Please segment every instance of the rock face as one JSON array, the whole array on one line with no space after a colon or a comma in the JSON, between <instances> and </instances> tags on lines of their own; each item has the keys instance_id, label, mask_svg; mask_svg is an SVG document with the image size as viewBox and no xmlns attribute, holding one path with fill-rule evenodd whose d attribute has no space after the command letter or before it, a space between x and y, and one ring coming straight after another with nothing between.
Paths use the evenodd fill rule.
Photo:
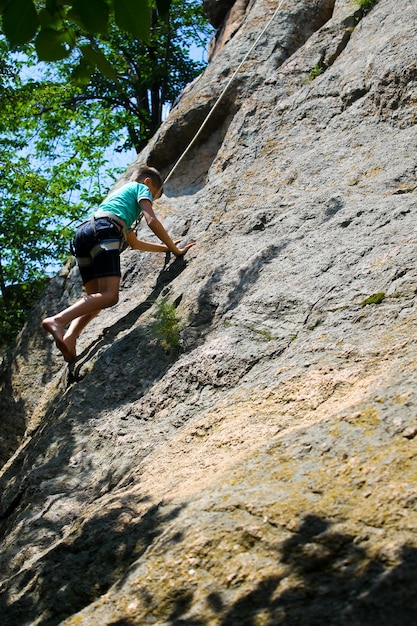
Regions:
<instances>
[{"instance_id":1,"label":"rock face","mask_svg":"<svg viewBox=\"0 0 417 626\"><path fill-rule=\"evenodd\" d=\"M10 455L0 477L1 508L0 607L2 626L52 625L265 626L368 626L416 624L417 607L417 469L416 452L417 276L415 247L417 110L417 6L414 0L380 0L365 14L352 0L252 0L237 31L228 30L229 8L222 29L229 32L204 74L190 85L139 160L159 167L168 179L156 210L173 236L199 242L183 261L129 251L123 255L124 275L119 305L102 313L81 337L79 358L71 370L64 366L51 341L38 330L40 316L58 309L81 292L75 269L66 268L52 282L3 367L1 404L4 424L3 455ZM174 305L182 324L182 351L165 350L151 328L162 299ZM278 6L277 14L213 111L213 106L230 77Z\"/></svg>"}]
</instances>

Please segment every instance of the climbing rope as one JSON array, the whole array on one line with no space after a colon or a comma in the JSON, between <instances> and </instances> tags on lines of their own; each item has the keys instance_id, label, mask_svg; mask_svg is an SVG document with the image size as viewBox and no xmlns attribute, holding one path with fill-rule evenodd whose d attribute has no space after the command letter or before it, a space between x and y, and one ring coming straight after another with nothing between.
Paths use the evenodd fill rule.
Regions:
<instances>
[{"instance_id":1,"label":"climbing rope","mask_svg":"<svg viewBox=\"0 0 417 626\"><path fill-rule=\"evenodd\" d=\"M164 184L168 181L179 164L194 144L202 132L213 113L229 88L231 84L243 65L246 61L277 15L282 5L284 0L280 0L278 5L272 16L266 24L261 32L236 69L211 109L202 123L198 131L187 147L178 159L165 179Z\"/></svg>"}]
</instances>

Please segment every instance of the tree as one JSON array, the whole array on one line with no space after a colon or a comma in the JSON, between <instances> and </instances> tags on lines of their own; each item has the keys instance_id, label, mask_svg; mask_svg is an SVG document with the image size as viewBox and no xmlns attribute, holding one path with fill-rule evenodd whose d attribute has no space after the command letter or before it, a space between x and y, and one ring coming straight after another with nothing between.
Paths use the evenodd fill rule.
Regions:
<instances>
[{"instance_id":1,"label":"tree","mask_svg":"<svg viewBox=\"0 0 417 626\"><path fill-rule=\"evenodd\" d=\"M72 102L68 99L67 106L90 105L95 102L112 115L117 127L126 129L128 137L122 149L133 147L138 154L153 135L161 123L165 106L171 105L186 85L199 74L205 65L191 58L189 52L191 46L204 44L212 30L204 15L201 2L194 0L172 0L169 14L161 18L156 10L152 10L149 34L146 42L123 32L113 23L106 34L89 38L89 54L85 54L85 45L68 60L64 60L57 64L61 81L78 82L85 84L82 91ZM107 61L106 71L96 71L96 52Z\"/></svg>"},{"instance_id":2,"label":"tree","mask_svg":"<svg viewBox=\"0 0 417 626\"><path fill-rule=\"evenodd\" d=\"M104 156L110 147L121 152L133 147L138 153L154 133L162 120L164 108L170 105L187 83L200 72L204 64L191 59L189 55L190 45L206 40L210 31L197 0L173 0L169 13L163 18L154 8L146 41L120 30L116 23L110 22L104 34L88 34L74 22L71 26L78 43L64 59L39 65L36 46L32 42L22 45L13 51L5 38L0 39L0 161L4 182L0 193L0 286L3 310L0 314L1 319L16 320L19 328L24 312L16 302L15 293L30 285L43 286L45 273L63 263L68 253L68 243L74 222L80 222L96 203L101 201L108 189L121 172L110 168Z\"/></svg>"},{"instance_id":3,"label":"tree","mask_svg":"<svg viewBox=\"0 0 417 626\"><path fill-rule=\"evenodd\" d=\"M42 101L53 101L53 90L46 89L35 98L30 95L30 85L22 85L18 70L19 62L13 66L3 61L2 82L0 86L0 158L2 181L0 192L0 283L1 297L0 318L1 322L0 345L8 344L24 322L27 311L39 295L46 281L47 265L61 263L69 254L68 249L69 228L71 220L75 220L82 209L82 193L76 198L66 191L80 186L79 168L82 163L80 156L58 160L37 157L39 140L37 110ZM50 145L51 157L54 148Z\"/></svg>"},{"instance_id":4,"label":"tree","mask_svg":"<svg viewBox=\"0 0 417 626\"><path fill-rule=\"evenodd\" d=\"M121 29L143 40L148 40L151 6L148 0L0 0L0 13L2 17L2 30L11 46L15 47L34 41L39 59L45 61L54 61L68 57L73 49L79 47L81 38L94 34L107 32L109 25L113 22ZM156 0L156 8L161 16L167 15L170 7L170 0Z\"/></svg>"}]
</instances>

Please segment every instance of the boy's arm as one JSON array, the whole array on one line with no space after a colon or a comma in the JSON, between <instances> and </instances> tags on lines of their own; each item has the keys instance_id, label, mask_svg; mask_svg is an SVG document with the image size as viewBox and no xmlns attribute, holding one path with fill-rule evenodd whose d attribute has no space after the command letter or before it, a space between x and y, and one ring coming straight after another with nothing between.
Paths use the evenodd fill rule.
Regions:
<instances>
[{"instance_id":1,"label":"boy's arm","mask_svg":"<svg viewBox=\"0 0 417 626\"><path fill-rule=\"evenodd\" d=\"M137 238L136 235L133 231L129 231L127 234L126 240L129 246L133 249L144 251L155 252L168 252L169 250L167 246L146 241Z\"/></svg>"},{"instance_id":2,"label":"boy's arm","mask_svg":"<svg viewBox=\"0 0 417 626\"><path fill-rule=\"evenodd\" d=\"M148 226L157 237L164 243L168 250L177 256L183 256L195 243L193 242L188 244L182 248L178 248L154 213L151 201L143 198L140 202L141 209Z\"/></svg>"}]
</instances>

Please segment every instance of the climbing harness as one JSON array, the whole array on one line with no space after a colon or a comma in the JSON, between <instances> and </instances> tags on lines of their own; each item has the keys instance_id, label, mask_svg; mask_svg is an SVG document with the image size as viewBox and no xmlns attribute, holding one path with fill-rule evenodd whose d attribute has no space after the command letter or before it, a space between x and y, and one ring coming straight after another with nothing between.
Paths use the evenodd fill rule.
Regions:
<instances>
[{"instance_id":1,"label":"climbing harness","mask_svg":"<svg viewBox=\"0 0 417 626\"><path fill-rule=\"evenodd\" d=\"M104 213L94 214L88 219L78 225L77 230L88 224L90 228L96 243L91 249L89 257L83 257L77 256L75 240L77 235L73 237L70 243L70 253L77 258L78 265L89 265L94 257L103 250L116 250L123 251L128 247L126 242L127 234L125 222L118 216L110 212L102 212ZM110 236L107 234L104 238L98 231L96 222L104 219L107 223L116 228L119 236Z\"/></svg>"}]
</instances>

